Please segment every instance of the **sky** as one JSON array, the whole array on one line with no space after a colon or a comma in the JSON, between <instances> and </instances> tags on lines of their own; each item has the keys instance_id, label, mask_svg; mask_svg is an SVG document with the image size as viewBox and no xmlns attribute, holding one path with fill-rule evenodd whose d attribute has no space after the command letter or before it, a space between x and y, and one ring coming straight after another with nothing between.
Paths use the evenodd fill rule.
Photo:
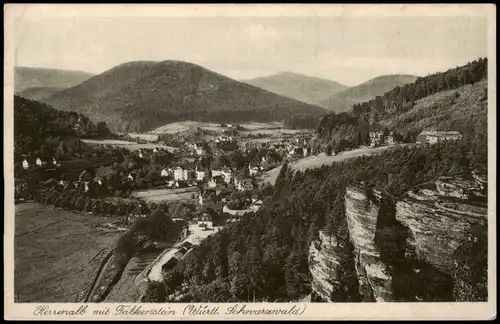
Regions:
<instances>
[{"instance_id":1,"label":"sky","mask_svg":"<svg viewBox=\"0 0 500 324\"><path fill-rule=\"evenodd\" d=\"M26 66L78 70L98 74L122 63L139 60L146 61L180 60L191 62L238 80L247 79L287 71L333 80L349 86L354 86L377 76L391 74L409 74L421 76L459 66L478 58L487 56L487 19L479 17L342 17L289 17L277 16L273 17L170 17L148 18L143 17L101 18L53 18L17 24L15 32L16 48L16 66Z\"/></svg>"}]
</instances>

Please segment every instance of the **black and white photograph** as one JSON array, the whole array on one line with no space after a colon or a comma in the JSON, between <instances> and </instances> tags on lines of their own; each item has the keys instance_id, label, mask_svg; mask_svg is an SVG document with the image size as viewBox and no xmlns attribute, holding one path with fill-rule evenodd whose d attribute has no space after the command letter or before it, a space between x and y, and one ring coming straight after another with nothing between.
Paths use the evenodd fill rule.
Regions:
<instances>
[{"instance_id":1,"label":"black and white photograph","mask_svg":"<svg viewBox=\"0 0 500 324\"><path fill-rule=\"evenodd\" d=\"M275 5L274 11L263 5L222 6L197 4L177 14L169 14L169 5L157 5L145 15L147 5L132 4L113 13L113 4L101 12L98 5L25 5L10 27L9 65L3 65L12 79L6 82L4 124L11 135L5 138L4 176L13 180L5 187L6 221L13 256L4 281L13 288L12 303L31 305L30 315L51 315L50 304L103 304L129 312L140 312L137 307L175 308L177 304L193 305L189 315L248 316L259 305L284 304L289 309L353 303L349 317L361 316L365 303L486 304L496 300L496 261L491 258L496 210L495 194L496 151L495 118L496 70L491 25L493 6L478 5L447 14L446 5L412 10L412 5L379 5L371 11L360 5L305 5L287 14L287 5ZM212 302L229 305L209 314Z\"/></svg>"}]
</instances>

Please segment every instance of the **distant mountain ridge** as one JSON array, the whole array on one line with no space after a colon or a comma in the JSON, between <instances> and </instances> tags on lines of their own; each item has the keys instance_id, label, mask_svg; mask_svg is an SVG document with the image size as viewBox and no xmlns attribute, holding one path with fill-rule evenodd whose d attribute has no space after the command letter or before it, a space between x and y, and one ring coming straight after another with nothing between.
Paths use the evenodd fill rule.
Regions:
<instances>
[{"instance_id":1,"label":"distant mountain ridge","mask_svg":"<svg viewBox=\"0 0 500 324\"><path fill-rule=\"evenodd\" d=\"M321 102L320 105L332 111L341 112L349 111L352 107L355 104L373 99L378 95L382 95L387 92L399 86L415 82L418 78L417 76L396 74L394 75L386 75L377 77L369 80L357 86L351 87L343 91L338 92Z\"/></svg>"},{"instance_id":2,"label":"distant mountain ridge","mask_svg":"<svg viewBox=\"0 0 500 324\"><path fill-rule=\"evenodd\" d=\"M78 71L29 67L15 67L14 84L14 90L17 94L31 88L37 88L39 93L43 87L47 92L52 90L68 88L79 84L84 81L89 79L95 75L86 72Z\"/></svg>"},{"instance_id":3,"label":"distant mountain ridge","mask_svg":"<svg viewBox=\"0 0 500 324\"><path fill-rule=\"evenodd\" d=\"M172 122L187 120L232 123L249 121L264 122L284 120L289 126L308 127L316 127L318 120L328 112L320 107L293 100L229 78L192 63L177 61L154 62L150 61L136 61L122 64L89 79L76 86L58 92L42 100L58 109L76 111L106 122L113 131L129 132L134 131L145 132Z\"/></svg>"},{"instance_id":4,"label":"distant mountain ridge","mask_svg":"<svg viewBox=\"0 0 500 324\"><path fill-rule=\"evenodd\" d=\"M31 87L17 93L21 96L21 97L32 100L39 101L65 89L67 88L65 87Z\"/></svg>"},{"instance_id":5,"label":"distant mountain ridge","mask_svg":"<svg viewBox=\"0 0 500 324\"><path fill-rule=\"evenodd\" d=\"M338 82L330 80L300 74L291 72L282 72L277 74L245 80L241 81L271 92L304 102L316 105L327 99L335 93L348 89L348 87Z\"/></svg>"}]
</instances>

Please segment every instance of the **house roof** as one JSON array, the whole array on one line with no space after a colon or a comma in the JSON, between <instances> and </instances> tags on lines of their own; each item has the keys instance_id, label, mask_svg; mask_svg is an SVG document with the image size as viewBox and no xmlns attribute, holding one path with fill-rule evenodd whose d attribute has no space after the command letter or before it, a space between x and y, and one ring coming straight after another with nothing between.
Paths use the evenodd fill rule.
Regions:
<instances>
[{"instance_id":1,"label":"house roof","mask_svg":"<svg viewBox=\"0 0 500 324\"><path fill-rule=\"evenodd\" d=\"M185 241L182 245L182 247L187 247L188 249L192 247L194 244L190 243L192 242Z\"/></svg>"},{"instance_id":2,"label":"house roof","mask_svg":"<svg viewBox=\"0 0 500 324\"><path fill-rule=\"evenodd\" d=\"M198 217L199 220L211 221L212 219L212 215L210 215L210 214L206 212L202 212Z\"/></svg>"}]
</instances>

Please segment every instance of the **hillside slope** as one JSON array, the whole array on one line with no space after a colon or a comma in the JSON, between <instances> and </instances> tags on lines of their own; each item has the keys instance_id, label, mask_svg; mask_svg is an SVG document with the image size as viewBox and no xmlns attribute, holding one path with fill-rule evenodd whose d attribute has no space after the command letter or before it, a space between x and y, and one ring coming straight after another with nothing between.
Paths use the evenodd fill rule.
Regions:
<instances>
[{"instance_id":1,"label":"hillside slope","mask_svg":"<svg viewBox=\"0 0 500 324\"><path fill-rule=\"evenodd\" d=\"M396 114L379 122L382 125L400 132L418 133L425 129L457 130L463 133L473 133L475 126L483 125L485 130L487 126L487 112L488 108L487 97L487 78L476 83L465 85L454 90L443 91L430 96L425 97L415 102L415 104L411 109L400 114Z\"/></svg>"},{"instance_id":2,"label":"hillside slope","mask_svg":"<svg viewBox=\"0 0 500 324\"><path fill-rule=\"evenodd\" d=\"M345 90L334 94L320 103L320 105L330 110L338 112L342 112L350 110L354 104L370 100L396 87L415 82L418 77L410 75L387 75L374 78L357 86L346 89Z\"/></svg>"},{"instance_id":3,"label":"hillside slope","mask_svg":"<svg viewBox=\"0 0 500 324\"><path fill-rule=\"evenodd\" d=\"M30 88L41 88L46 88L46 91L53 90L57 90L54 88L60 88L62 89L71 87L77 85L93 76L93 75L85 72L42 68L22 67L15 67L14 82L15 80L14 90L16 93L20 93ZM28 98L32 100L37 98Z\"/></svg>"},{"instance_id":4,"label":"hillside slope","mask_svg":"<svg viewBox=\"0 0 500 324\"><path fill-rule=\"evenodd\" d=\"M298 100L304 102L317 105L323 102L335 93L337 93L347 89L349 87L334 81L313 77L312 77L290 72L284 72L264 77L261 77L242 81L244 82L274 93Z\"/></svg>"},{"instance_id":5,"label":"hillside slope","mask_svg":"<svg viewBox=\"0 0 500 324\"><path fill-rule=\"evenodd\" d=\"M76 86L55 94L43 100L59 109L77 111L107 122L111 129L124 132L135 131L148 131L171 122L187 120L232 123L248 121L266 122L276 120L284 120L290 126L310 127L318 122L320 117L326 113L325 109L283 97L221 75L194 64L178 61L165 61L161 62L139 61L126 63L115 67Z\"/></svg>"},{"instance_id":6,"label":"hillside slope","mask_svg":"<svg viewBox=\"0 0 500 324\"><path fill-rule=\"evenodd\" d=\"M57 110L43 103L31 100L18 96L14 96L14 148L15 160L19 159L21 154L26 154L35 153L50 157L54 152L61 142L78 138L105 138L111 135L105 123L100 122L95 123L86 116L72 112Z\"/></svg>"}]
</instances>

